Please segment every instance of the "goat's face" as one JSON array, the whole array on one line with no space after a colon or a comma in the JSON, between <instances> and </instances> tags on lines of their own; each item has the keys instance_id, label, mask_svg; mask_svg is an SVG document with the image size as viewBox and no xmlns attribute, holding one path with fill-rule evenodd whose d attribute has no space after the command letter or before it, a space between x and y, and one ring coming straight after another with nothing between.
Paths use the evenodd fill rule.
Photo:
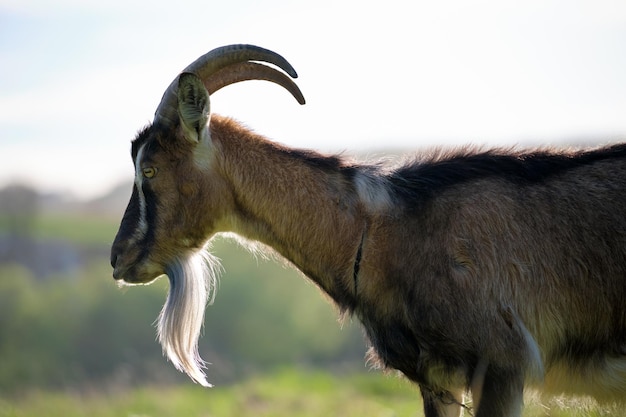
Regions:
<instances>
[{"instance_id":1,"label":"goat's face","mask_svg":"<svg viewBox=\"0 0 626 417\"><path fill-rule=\"evenodd\" d=\"M297 77L296 72L284 58L272 51L249 45L231 45L210 51L191 64L168 87L156 112L154 122L140 133L133 142L132 155L135 168L135 180L132 196L123 218L111 252L111 263L114 268L114 278L130 283L148 283L163 274L167 274L169 268L199 251L215 231L223 196L216 190L220 189L219 176L210 174L215 168L215 154L208 127L210 116L209 94L227 85L244 80L259 79L271 81L284 87L303 105L304 99L299 89L289 76ZM269 62L281 68L289 75L262 64L257 61Z\"/></svg>"},{"instance_id":2,"label":"goat's face","mask_svg":"<svg viewBox=\"0 0 626 417\"><path fill-rule=\"evenodd\" d=\"M113 245L111 257L115 278L128 283L149 283L160 275L167 274L176 266L203 249L208 238L214 233L228 194L220 176L215 173L214 151L208 128L209 112L209 95L199 78L192 74L183 74L179 79L177 120L167 126L157 123L142 130L132 144L132 156L135 169L135 178L132 195Z\"/></svg>"},{"instance_id":3,"label":"goat's face","mask_svg":"<svg viewBox=\"0 0 626 417\"><path fill-rule=\"evenodd\" d=\"M211 160L210 143L206 127L201 128L198 135L205 138L196 142L187 139L183 128L164 129L158 126L150 126L139 133L132 146L132 155L135 168L135 179L131 198L123 218L112 249L111 258L115 278L130 283L148 283L168 271L174 263L201 250L204 246L208 237L214 232L215 209L219 201L219 178L211 175ZM195 163L201 150L205 150L203 164ZM196 211L201 208L201 213Z\"/></svg>"}]
</instances>

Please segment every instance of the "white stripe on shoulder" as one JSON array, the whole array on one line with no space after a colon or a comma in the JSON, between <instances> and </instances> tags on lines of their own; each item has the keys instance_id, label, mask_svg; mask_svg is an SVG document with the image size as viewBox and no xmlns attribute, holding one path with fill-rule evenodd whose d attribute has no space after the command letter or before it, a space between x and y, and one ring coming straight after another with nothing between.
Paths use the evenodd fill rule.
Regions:
<instances>
[{"instance_id":1,"label":"white stripe on shoulder","mask_svg":"<svg viewBox=\"0 0 626 417\"><path fill-rule=\"evenodd\" d=\"M360 200L369 212L380 212L390 209L393 205L387 182L383 177L374 172L370 172L362 170L358 172L354 178L355 186Z\"/></svg>"}]
</instances>

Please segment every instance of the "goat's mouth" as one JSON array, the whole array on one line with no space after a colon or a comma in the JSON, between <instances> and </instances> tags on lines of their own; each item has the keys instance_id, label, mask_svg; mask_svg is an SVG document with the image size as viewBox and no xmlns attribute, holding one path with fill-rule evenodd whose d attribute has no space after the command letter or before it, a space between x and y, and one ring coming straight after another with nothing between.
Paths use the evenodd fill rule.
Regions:
<instances>
[{"instance_id":1,"label":"goat's mouth","mask_svg":"<svg viewBox=\"0 0 626 417\"><path fill-rule=\"evenodd\" d=\"M114 265L113 277L118 283L120 285L128 284L129 285L148 285L166 273L161 268L151 267L145 267L139 268L135 265L128 266L118 265Z\"/></svg>"}]
</instances>

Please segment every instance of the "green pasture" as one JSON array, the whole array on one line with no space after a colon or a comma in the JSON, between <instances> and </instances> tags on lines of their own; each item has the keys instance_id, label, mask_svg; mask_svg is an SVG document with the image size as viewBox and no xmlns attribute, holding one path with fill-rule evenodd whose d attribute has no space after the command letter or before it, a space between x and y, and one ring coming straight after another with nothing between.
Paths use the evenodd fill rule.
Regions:
<instances>
[{"instance_id":1,"label":"green pasture","mask_svg":"<svg viewBox=\"0 0 626 417\"><path fill-rule=\"evenodd\" d=\"M109 392L89 393L85 394L40 392L31 394L17 400L0 400L0 417L56 416L63 417L85 416L98 417L116 416L141 417L172 416L202 417L257 416L411 416L415 415L419 402L414 389L399 379L367 374L340 378L326 373L283 371L261 377L251 377L239 383L207 389L189 383L173 387L161 388L150 387L119 391L114 388Z\"/></svg>"},{"instance_id":2,"label":"green pasture","mask_svg":"<svg viewBox=\"0 0 626 417\"><path fill-rule=\"evenodd\" d=\"M422 417L421 402L416 388L400 378L375 372L340 376L329 373L300 371L290 369L249 377L240 382L208 389L189 383L165 387L146 386L122 390L114 387L98 391L35 391L16 398L0 398L0 417L173 417L241 417L245 416L264 417L325 417L330 416L353 417ZM530 399L523 416L530 417L619 417L625 414L615 408L602 408L582 402L568 402L552 400L545 403Z\"/></svg>"}]
</instances>

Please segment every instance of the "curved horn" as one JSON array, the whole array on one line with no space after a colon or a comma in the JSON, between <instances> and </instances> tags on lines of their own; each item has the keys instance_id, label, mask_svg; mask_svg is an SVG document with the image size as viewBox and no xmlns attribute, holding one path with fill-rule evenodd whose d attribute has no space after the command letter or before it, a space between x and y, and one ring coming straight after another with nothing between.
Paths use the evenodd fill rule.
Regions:
<instances>
[{"instance_id":1,"label":"curved horn","mask_svg":"<svg viewBox=\"0 0 626 417\"><path fill-rule=\"evenodd\" d=\"M243 62L228 66L216 72L210 77L203 81L205 86L210 94L211 94L228 85L247 80L264 80L273 82L283 87L290 92L295 99L301 104L305 104L305 100L303 95L298 86L285 74L271 67L255 62Z\"/></svg>"},{"instance_id":2,"label":"curved horn","mask_svg":"<svg viewBox=\"0 0 626 417\"><path fill-rule=\"evenodd\" d=\"M217 48L202 56L185 68L183 72L195 73L203 82L210 93L232 83L246 80L257 79L272 81L286 88L303 105L304 99L298 87L284 74L275 69L261 64L247 65L236 65L240 64L254 64L247 61L262 61L270 63L282 69L293 78L297 78L297 74L291 65L280 55L272 51L253 45L230 45ZM178 76L167 88L155 113L155 122L170 124L178 119L177 107Z\"/></svg>"}]
</instances>

